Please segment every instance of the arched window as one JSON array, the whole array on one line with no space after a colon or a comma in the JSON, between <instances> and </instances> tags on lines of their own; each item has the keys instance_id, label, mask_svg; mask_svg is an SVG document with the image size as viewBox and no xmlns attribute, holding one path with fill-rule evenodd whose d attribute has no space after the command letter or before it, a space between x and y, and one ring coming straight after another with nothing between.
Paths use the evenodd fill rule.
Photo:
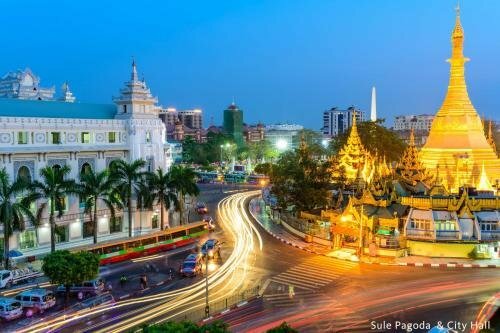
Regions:
<instances>
[{"instance_id":1,"label":"arched window","mask_svg":"<svg viewBox=\"0 0 500 333\"><path fill-rule=\"evenodd\" d=\"M85 174L92 171L92 168L90 164L88 163L83 163L82 167L81 165L81 171L80 169L81 174Z\"/></svg>"},{"instance_id":2,"label":"arched window","mask_svg":"<svg viewBox=\"0 0 500 333\"><path fill-rule=\"evenodd\" d=\"M31 174L28 167L24 166L21 166L18 171L17 178L23 180L27 182L31 182Z\"/></svg>"}]
</instances>

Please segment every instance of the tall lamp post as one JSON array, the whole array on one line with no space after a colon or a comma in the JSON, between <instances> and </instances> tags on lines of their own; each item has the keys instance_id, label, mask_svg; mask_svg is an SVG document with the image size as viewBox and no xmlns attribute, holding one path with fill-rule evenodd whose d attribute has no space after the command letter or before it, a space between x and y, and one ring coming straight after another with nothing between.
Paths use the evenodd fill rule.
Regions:
<instances>
[{"instance_id":1,"label":"tall lamp post","mask_svg":"<svg viewBox=\"0 0 500 333\"><path fill-rule=\"evenodd\" d=\"M209 301L208 296L209 298L208 279L208 252L205 258L205 272L206 276L205 283L205 301L206 299L205 314L206 318L208 318L210 315Z\"/></svg>"},{"instance_id":2,"label":"tall lamp post","mask_svg":"<svg viewBox=\"0 0 500 333\"><path fill-rule=\"evenodd\" d=\"M360 221L359 239L360 249L360 255L359 253L360 259L363 253L363 232L362 234L363 218L364 208L363 203L361 206Z\"/></svg>"}]
</instances>

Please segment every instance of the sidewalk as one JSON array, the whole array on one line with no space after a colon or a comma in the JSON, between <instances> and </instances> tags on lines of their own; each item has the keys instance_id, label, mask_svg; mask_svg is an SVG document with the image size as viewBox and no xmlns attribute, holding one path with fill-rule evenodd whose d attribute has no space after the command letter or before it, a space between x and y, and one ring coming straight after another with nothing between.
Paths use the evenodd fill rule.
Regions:
<instances>
[{"instance_id":1,"label":"sidewalk","mask_svg":"<svg viewBox=\"0 0 500 333\"><path fill-rule=\"evenodd\" d=\"M375 264L397 266L409 266L439 268L500 268L500 260L477 260L458 258L435 258L416 256L410 256L397 258L385 257L376 257L364 256L359 261L369 264ZM251 200L249 207L250 213L259 224L272 236L282 242L308 252L324 256L329 256L333 249L320 244L308 243L298 237L289 233L279 224L273 221L265 209L265 204L260 197Z\"/></svg>"}]
</instances>

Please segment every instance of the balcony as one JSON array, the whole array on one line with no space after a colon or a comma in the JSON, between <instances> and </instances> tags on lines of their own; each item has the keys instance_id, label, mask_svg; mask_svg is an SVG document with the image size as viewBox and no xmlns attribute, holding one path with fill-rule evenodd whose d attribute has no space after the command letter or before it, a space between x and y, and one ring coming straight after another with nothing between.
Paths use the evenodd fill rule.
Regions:
<instances>
[{"instance_id":1,"label":"balcony","mask_svg":"<svg viewBox=\"0 0 500 333\"><path fill-rule=\"evenodd\" d=\"M458 230L436 230L436 238L439 240L459 240L460 238L460 231Z\"/></svg>"},{"instance_id":2,"label":"balcony","mask_svg":"<svg viewBox=\"0 0 500 333\"><path fill-rule=\"evenodd\" d=\"M500 241L500 230L491 230L483 231L482 229L481 234L481 240L486 241Z\"/></svg>"},{"instance_id":3,"label":"balcony","mask_svg":"<svg viewBox=\"0 0 500 333\"><path fill-rule=\"evenodd\" d=\"M434 230L424 229L409 229L409 227L406 231L406 237L410 239L435 239Z\"/></svg>"}]
</instances>

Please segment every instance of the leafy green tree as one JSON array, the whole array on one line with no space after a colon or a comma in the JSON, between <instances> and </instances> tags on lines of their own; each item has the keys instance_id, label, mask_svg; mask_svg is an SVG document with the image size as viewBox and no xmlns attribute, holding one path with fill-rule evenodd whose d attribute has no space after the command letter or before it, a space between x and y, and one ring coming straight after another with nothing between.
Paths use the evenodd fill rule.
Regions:
<instances>
[{"instance_id":1,"label":"leafy green tree","mask_svg":"<svg viewBox=\"0 0 500 333\"><path fill-rule=\"evenodd\" d=\"M51 252L55 252L55 238L56 228L55 217L57 211L57 217L60 218L63 214L66 208L67 195L77 194L77 187L76 182L72 179L66 179L71 170L67 165L61 167L52 167L48 166L40 170L40 176L42 181L35 181L31 184L31 188L34 192L34 198L39 199L45 198L47 201L40 205L37 215L39 219L44 210L48 208L49 214L50 233L51 243Z\"/></svg>"},{"instance_id":2,"label":"leafy green tree","mask_svg":"<svg viewBox=\"0 0 500 333\"><path fill-rule=\"evenodd\" d=\"M216 321L200 326L190 321L185 321L177 322L171 321L166 323L151 325L147 325L141 328L144 333L229 333L228 325L225 323L220 321Z\"/></svg>"},{"instance_id":3,"label":"leafy green tree","mask_svg":"<svg viewBox=\"0 0 500 333\"><path fill-rule=\"evenodd\" d=\"M64 285L66 289L66 303L69 298L70 288L72 284L78 284L88 280L94 279L98 276L99 264L99 259L98 255L91 252L84 251L76 253L72 253L66 250L58 250L44 257L42 265L42 270L52 283Z\"/></svg>"},{"instance_id":4,"label":"leafy green tree","mask_svg":"<svg viewBox=\"0 0 500 333\"><path fill-rule=\"evenodd\" d=\"M298 333L298 331L294 329L289 325L285 322L283 322L283 323L276 327L266 331L268 332L266 333Z\"/></svg>"},{"instance_id":5,"label":"leafy green tree","mask_svg":"<svg viewBox=\"0 0 500 333\"><path fill-rule=\"evenodd\" d=\"M0 170L0 222L3 226L4 236L4 252L3 256L5 269L9 269L9 238L15 230L21 231L25 229L25 217L28 217L32 222L36 223L36 218L30 208L31 205L35 200L37 196L32 193L27 192L29 185L27 181L19 178L13 182L11 182L5 168Z\"/></svg>"},{"instance_id":6,"label":"leafy green tree","mask_svg":"<svg viewBox=\"0 0 500 333\"><path fill-rule=\"evenodd\" d=\"M388 162L394 161L398 161L402 155L406 145L395 132L382 126L380 122L374 122L369 121L363 122L357 124L359 134L364 147L373 154L377 154L380 156L385 156ZM347 141L348 136L350 132L347 131L330 142L330 151L335 154L338 153Z\"/></svg>"},{"instance_id":7,"label":"leafy green tree","mask_svg":"<svg viewBox=\"0 0 500 333\"><path fill-rule=\"evenodd\" d=\"M80 182L78 185L78 192L85 205L85 213L89 215L92 224L93 232L93 240L94 244L97 243L98 228L97 223L97 214L99 202L102 202L110 212L111 219L115 219L115 206L121 206L115 191L114 190L114 182L110 175L108 168L100 172L95 172L91 169L80 174Z\"/></svg>"},{"instance_id":8,"label":"leafy green tree","mask_svg":"<svg viewBox=\"0 0 500 333\"><path fill-rule=\"evenodd\" d=\"M172 203L176 209L179 209L179 201L171 185L171 175L168 173L166 173L159 167L155 173L150 173L146 175L146 183L147 187L145 190L150 194L151 198L149 202L152 206L153 202L155 202L160 205L160 222L161 230L165 229L164 228L164 208L168 209Z\"/></svg>"},{"instance_id":9,"label":"leafy green tree","mask_svg":"<svg viewBox=\"0 0 500 333\"><path fill-rule=\"evenodd\" d=\"M273 164L266 162L267 163L262 163L255 166L254 171L255 173L259 174L263 174L269 176L270 176L272 172Z\"/></svg>"},{"instance_id":10,"label":"leafy green tree","mask_svg":"<svg viewBox=\"0 0 500 333\"><path fill-rule=\"evenodd\" d=\"M115 189L118 191L121 204L127 207L129 233L129 237L132 237L132 230L133 226L132 221L132 201L138 189L138 185L141 181L145 174L142 169L146 164L145 160L139 159L130 163L123 160L114 160L110 165L110 176L115 185Z\"/></svg>"},{"instance_id":11,"label":"leafy green tree","mask_svg":"<svg viewBox=\"0 0 500 333\"><path fill-rule=\"evenodd\" d=\"M169 179L167 187L173 189L177 194L177 199L179 202L180 224L183 224L184 220L184 204L186 195L193 196L197 196L200 192L196 182L196 173L190 168L179 165L173 165L168 173L168 179Z\"/></svg>"},{"instance_id":12,"label":"leafy green tree","mask_svg":"<svg viewBox=\"0 0 500 333\"><path fill-rule=\"evenodd\" d=\"M304 211L311 210L318 207L324 207L328 202L328 192L330 188L331 177L329 172L331 165L329 160L325 161L317 158L314 154L314 151L305 145L294 151L289 151L281 155L277 163L271 168L270 179L272 185L271 192L276 195L280 207L285 208L290 205L294 205L296 211Z\"/></svg>"},{"instance_id":13,"label":"leafy green tree","mask_svg":"<svg viewBox=\"0 0 500 333\"><path fill-rule=\"evenodd\" d=\"M278 157L278 150L274 148L268 140L261 140L263 141L253 142L248 144L249 154L249 158L257 163L261 163L266 160L270 160Z\"/></svg>"}]
</instances>

